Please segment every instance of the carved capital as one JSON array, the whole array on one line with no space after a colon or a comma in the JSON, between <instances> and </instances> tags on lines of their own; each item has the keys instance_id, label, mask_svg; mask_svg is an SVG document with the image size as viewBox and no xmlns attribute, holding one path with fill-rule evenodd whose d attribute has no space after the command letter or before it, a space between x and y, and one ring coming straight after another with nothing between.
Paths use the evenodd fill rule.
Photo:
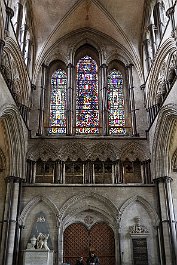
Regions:
<instances>
[{"instance_id":1,"label":"carved capital","mask_svg":"<svg viewBox=\"0 0 177 265\"><path fill-rule=\"evenodd\" d=\"M9 176L5 178L6 183L16 183L25 182L25 180L21 178L14 176Z\"/></svg>"},{"instance_id":2,"label":"carved capital","mask_svg":"<svg viewBox=\"0 0 177 265\"><path fill-rule=\"evenodd\" d=\"M168 183L173 181L173 179L172 178L167 176L162 176L164 177L160 177L153 180L153 182L158 184L159 183Z\"/></svg>"},{"instance_id":3,"label":"carved capital","mask_svg":"<svg viewBox=\"0 0 177 265\"><path fill-rule=\"evenodd\" d=\"M174 15L175 7L173 6L169 8L166 12L166 15L169 19L173 13Z\"/></svg>"},{"instance_id":4,"label":"carved capital","mask_svg":"<svg viewBox=\"0 0 177 265\"><path fill-rule=\"evenodd\" d=\"M71 63L70 62L67 66L67 68L71 68L70 69L74 68L74 65Z\"/></svg>"},{"instance_id":5,"label":"carved capital","mask_svg":"<svg viewBox=\"0 0 177 265\"><path fill-rule=\"evenodd\" d=\"M133 69L131 68L135 65L131 63L125 66L127 67L125 68L130 69L128 68Z\"/></svg>"},{"instance_id":6,"label":"carved capital","mask_svg":"<svg viewBox=\"0 0 177 265\"><path fill-rule=\"evenodd\" d=\"M107 68L109 67L104 63L100 65L100 68L104 68L102 69Z\"/></svg>"},{"instance_id":7,"label":"carved capital","mask_svg":"<svg viewBox=\"0 0 177 265\"><path fill-rule=\"evenodd\" d=\"M10 20L14 15L14 12L11 8L7 6L6 9L6 13L9 18L10 16Z\"/></svg>"},{"instance_id":8,"label":"carved capital","mask_svg":"<svg viewBox=\"0 0 177 265\"><path fill-rule=\"evenodd\" d=\"M140 89L144 91L146 86L147 85L143 84L140 86Z\"/></svg>"}]
</instances>

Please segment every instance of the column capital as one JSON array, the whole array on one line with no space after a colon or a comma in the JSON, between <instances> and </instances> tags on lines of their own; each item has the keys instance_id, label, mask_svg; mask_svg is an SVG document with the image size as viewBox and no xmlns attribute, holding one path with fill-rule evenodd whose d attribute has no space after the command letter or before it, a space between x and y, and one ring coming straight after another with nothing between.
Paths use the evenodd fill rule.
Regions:
<instances>
[{"instance_id":1,"label":"column capital","mask_svg":"<svg viewBox=\"0 0 177 265\"><path fill-rule=\"evenodd\" d=\"M158 184L159 183L168 183L173 181L173 179L171 177L167 176L162 176L164 177L160 177L153 180L153 182Z\"/></svg>"},{"instance_id":2,"label":"column capital","mask_svg":"<svg viewBox=\"0 0 177 265\"><path fill-rule=\"evenodd\" d=\"M26 182L24 181L26 180L19 177L13 176L9 176L5 178L6 183L15 183Z\"/></svg>"},{"instance_id":3,"label":"column capital","mask_svg":"<svg viewBox=\"0 0 177 265\"><path fill-rule=\"evenodd\" d=\"M176 6L173 6L169 8L166 12L166 15L169 19L173 13L174 15L175 7Z\"/></svg>"},{"instance_id":4,"label":"column capital","mask_svg":"<svg viewBox=\"0 0 177 265\"><path fill-rule=\"evenodd\" d=\"M36 90L36 85L35 85L31 83L31 87L32 91Z\"/></svg>"},{"instance_id":5,"label":"column capital","mask_svg":"<svg viewBox=\"0 0 177 265\"><path fill-rule=\"evenodd\" d=\"M147 84L142 84L141 86L140 84L140 89L143 90L145 89L146 85Z\"/></svg>"},{"instance_id":6,"label":"column capital","mask_svg":"<svg viewBox=\"0 0 177 265\"><path fill-rule=\"evenodd\" d=\"M5 41L2 39L0 39L0 47L2 47L2 49L5 45Z\"/></svg>"},{"instance_id":7,"label":"column capital","mask_svg":"<svg viewBox=\"0 0 177 265\"><path fill-rule=\"evenodd\" d=\"M6 13L10 18L11 19L14 15L14 11L12 10L13 9L7 6L6 9Z\"/></svg>"},{"instance_id":8,"label":"column capital","mask_svg":"<svg viewBox=\"0 0 177 265\"><path fill-rule=\"evenodd\" d=\"M74 68L74 65L72 63L68 63L67 68Z\"/></svg>"},{"instance_id":9,"label":"column capital","mask_svg":"<svg viewBox=\"0 0 177 265\"><path fill-rule=\"evenodd\" d=\"M46 68L47 70L48 67L49 66L44 63L43 62L41 66L43 67L41 68Z\"/></svg>"},{"instance_id":10,"label":"column capital","mask_svg":"<svg viewBox=\"0 0 177 265\"><path fill-rule=\"evenodd\" d=\"M148 25L147 29L149 30L156 29L156 26L152 23Z\"/></svg>"},{"instance_id":11,"label":"column capital","mask_svg":"<svg viewBox=\"0 0 177 265\"><path fill-rule=\"evenodd\" d=\"M150 43L150 39L148 38L147 38L143 40L143 44L146 45Z\"/></svg>"},{"instance_id":12,"label":"column capital","mask_svg":"<svg viewBox=\"0 0 177 265\"><path fill-rule=\"evenodd\" d=\"M131 68L135 65L132 63L130 63L126 65L126 68Z\"/></svg>"},{"instance_id":13,"label":"column capital","mask_svg":"<svg viewBox=\"0 0 177 265\"><path fill-rule=\"evenodd\" d=\"M108 66L107 67L106 63L102 63L100 66L100 68L107 68Z\"/></svg>"}]
</instances>

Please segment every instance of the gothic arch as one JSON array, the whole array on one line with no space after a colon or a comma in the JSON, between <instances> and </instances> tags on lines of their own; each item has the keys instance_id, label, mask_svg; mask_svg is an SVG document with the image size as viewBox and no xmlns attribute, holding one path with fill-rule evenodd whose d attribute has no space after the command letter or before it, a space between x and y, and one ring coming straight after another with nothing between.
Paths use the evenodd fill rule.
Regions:
<instances>
[{"instance_id":1,"label":"gothic arch","mask_svg":"<svg viewBox=\"0 0 177 265\"><path fill-rule=\"evenodd\" d=\"M7 167L7 163L6 158L2 149L0 147L0 175L3 171L7 172L7 168L5 167Z\"/></svg>"},{"instance_id":2,"label":"gothic arch","mask_svg":"<svg viewBox=\"0 0 177 265\"><path fill-rule=\"evenodd\" d=\"M9 37L7 38L6 38L4 50L6 52L12 56L14 60L15 66L14 66L18 73L20 79L20 83L21 97L22 95L21 101L24 105L29 106L30 102L30 98L31 88L30 81L26 71L25 70L26 67L22 58L21 53L21 52L15 41Z\"/></svg>"},{"instance_id":3,"label":"gothic arch","mask_svg":"<svg viewBox=\"0 0 177 265\"><path fill-rule=\"evenodd\" d=\"M157 92L155 89L157 89L156 83L158 76L160 70L164 60L168 55L173 53L177 50L175 42L173 38L169 38L162 44L158 51L156 55L155 61L152 68L151 68L148 80L149 80L147 86L147 93L146 91L147 97L146 95L147 101L147 108L150 107L152 103L156 101L154 97L156 96Z\"/></svg>"},{"instance_id":4,"label":"gothic arch","mask_svg":"<svg viewBox=\"0 0 177 265\"><path fill-rule=\"evenodd\" d=\"M170 104L165 106L160 110L157 122L153 141L152 160L153 167L154 171L154 178L157 178L163 176L168 176L170 169L169 152L168 154L171 134L174 124L174 122L177 118L177 105L175 104Z\"/></svg>"},{"instance_id":5,"label":"gothic arch","mask_svg":"<svg viewBox=\"0 0 177 265\"><path fill-rule=\"evenodd\" d=\"M124 65L125 66L129 64L130 62L124 53L122 55L122 50L118 49L116 50L115 50L111 53L107 59L106 63L109 64L113 61L116 60L123 63Z\"/></svg>"},{"instance_id":6,"label":"gothic arch","mask_svg":"<svg viewBox=\"0 0 177 265\"><path fill-rule=\"evenodd\" d=\"M134 196L125 201L123 205L121 206L119 210L120 218L120 222L121 224L121 219L124 213L124 211L136 202L139 202L147 212L149 215L151 219L153 226L157 226L159 222L159 218L157 214L154 209L153 209L148 201L142 197L137 195Z\"/></svg>"},{"instance_id":7,"label":"gothic arch","mask_svg":"<svg viewBox=\"0 0 177 265\"><path fill-rule=\"evenodd\" d=\"M3 105L0 109L0 119L1 117L4 121L5 127L7 133L7 137L9 142L9 148L10 152L9 163L10 167L9 171L9 175L15 176L23 178L25 174L25 161L26 149L25 136L25 132L21 122L21 118L18 109L13 105Z\"/></svg>"},{"instance_id":8,"label":"gothic arch","mask_svg":"<svg viewBox=\"0 0 177 265\"><path fill-rule=\"evenodd\" d=\"M146 151L144 146L142 146L136 142L129 142L129 143L124 145L121 149L122 151L120 152L120 156L119 156L121 160L126 160L124 159L129 158L131 160L136 160L137 158L141 161L148 160L150 155L148 156L147 154L149 153L147 149Z\"/></svg>"},{"instance_id":9,"label":"gothic arch","mask_svg":"<svg viewBox=\"0 0 177 265\"><path fill-rule=\"evenodd\" d=\"M33 199L29 201L23 209L21 213L18 221L20 225L25 225L25 223L26 219L34 207L40 202L44 202L44 204L46 204L52 211L56 217L56 224L58 221L59 212L57 206L48 198L45 196L39 195L33 198Z\"/></svg>"},{"instance_id":10,"label":"gothic arch","mask_svg":"<svg viewBox=\"0 0 177 265\"><path fill-rule=\"evenodd\" d=\"M58 158L59 158L59 154L57 149L56 148L53 144L42 141L39 141L38 144L38 148L36 148L36 144L33 145L28 151L27 155L27 159L29 159L33 161L37 161L39 159L43 160L41 161L46 161L50 159L54 161Z\"/></svg>"},{"instance_id":11,"label":"gothic arch","mask_svg":"<svg viewBox=\"0 0 177 265\"><path fill-rule=\"evenodd\" d=\"M175 171L176 173L177 169L177 148L173 154L171 162L171 170Z\"/></svg>"},{"instance_id":12,"label":"gothic arch","mask_svg":"<svg viewBox=\"0 0 177 265\"><path fill-rule=\"evenodd\" d=\"M102 160L100 161L105 161L109 158L110 160L115 161L117 158L119 151L116 147L109 143L98 143L93 146L90 151L89 159L93 161L97 159Z\"/></svg>"},{"instance_id":13,"label":"gothic arch","mask_svg":"<svg viewBox=\"0 0 177 265\"><path fill-rule=\"evenodd\" d=\"M97 202L100 202L105 205L107 209L110 213L111 214L112 212L112 217L113 215L115 219L117 215L117 209L115 205L110 200L103 196L92 192L90 193L81 193L78 195L74 196L66 201L64 205L61 207L60 212L60 218L64 218L69 211L69 214L72 210L72 206L77 203L78 205L83 203L83 201L87 202L88 197L89 198L93 199ZM88 208L87 209L94 207L91 205L86 205L85 204L84 209ZM103 210L102 212L104 212Z\"/></svg>"},{"instance_id":14,"label":"gothic arch","mask_svg":"<svg viewBox=\"0 0 177 265\"><path fill-rule=\"evenodd\" d=\"M79 159L81 159L83 161L87 160L88 154L88 150L84 144L78 143L74 142L76 143L68 144L63 145L59 152L60 156L60 158L64 161L65 161L69 158L70 160L75 161Z\"/></svg>"}]
</instances>

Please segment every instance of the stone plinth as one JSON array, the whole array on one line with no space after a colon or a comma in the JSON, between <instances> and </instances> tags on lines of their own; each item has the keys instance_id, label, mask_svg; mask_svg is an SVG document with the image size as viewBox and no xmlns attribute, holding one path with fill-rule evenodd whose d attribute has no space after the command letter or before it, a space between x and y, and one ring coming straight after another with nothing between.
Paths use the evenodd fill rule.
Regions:
<instances>
[{"instance_id":1,"label":"stone plinth","mask_svg":"<svg viewBox=\"0 0 177 265\"><path fill-rule=\"evenodd\" d=\"M25 250L24 252L23 265L53 265L53 251L39 250L35 249L33 250Z\"/></svg>"}]
</instances>

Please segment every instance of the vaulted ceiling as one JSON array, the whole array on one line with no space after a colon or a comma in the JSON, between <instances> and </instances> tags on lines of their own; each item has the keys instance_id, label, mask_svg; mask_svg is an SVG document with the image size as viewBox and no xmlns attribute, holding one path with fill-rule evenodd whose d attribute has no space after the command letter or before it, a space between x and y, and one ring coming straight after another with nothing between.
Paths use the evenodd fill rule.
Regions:
<instances>
[{"instance_id":1,"label":"vaulted ceiling","mask_svg":"<svg viewBox=\"0 0 177 265\"><path fill-rule=\"evenodd\" d=\"M141 33L143 18L144 2L147 0L74 0L31 0L35 32L38 54L44 49L51 47L55 42L67 34L79 29L92 29L107 35L107 36L112 38L118 42L131 52L133 52L138 55L139 54L139 50L141 38Z\"/></svg>"}]
</instances>

